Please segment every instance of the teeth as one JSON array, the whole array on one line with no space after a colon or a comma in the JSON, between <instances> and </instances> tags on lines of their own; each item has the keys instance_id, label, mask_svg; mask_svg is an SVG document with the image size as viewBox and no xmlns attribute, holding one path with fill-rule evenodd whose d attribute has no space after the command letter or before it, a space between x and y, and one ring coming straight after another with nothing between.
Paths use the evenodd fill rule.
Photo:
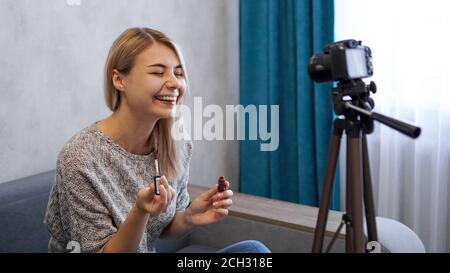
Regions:
<instances>
[{"instance_id":1,"label":"teeth","mask_svg":"<svg viewBox=\"0 0 450 273\"><path fill-rule=\"evenodd\" d=\"M176 101L176 98L178 97L170 96L158 96L157 99L167 101Z\"/></svg>"}]
</instances>

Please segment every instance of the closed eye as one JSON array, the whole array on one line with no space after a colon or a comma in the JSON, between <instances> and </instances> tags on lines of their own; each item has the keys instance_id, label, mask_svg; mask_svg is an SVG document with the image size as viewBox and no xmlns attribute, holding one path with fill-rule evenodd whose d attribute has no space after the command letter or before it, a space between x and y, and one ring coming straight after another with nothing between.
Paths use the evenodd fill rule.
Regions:
<instances>
[{"instance_id":1,"label":"closed eye","mask_svg":"<svg viewBox=\"0 0 450 273\"><path fill-rule=\"evenodd\" d=\"M176 68L174 71L174 75L178 77L182 77L184 76L184 72L182 68Z\"/></svg>"},{"instance_id":2,"label":"closed eye","mask_svg":"<svg viewBox=\"0 0 450 273\"><path fill-rule=\"evenodd\" d=\"M152 73L148 73L150 74L159 76L163 76L165 74L162 72L150 72Z\"/></svg>"}]
</instances>

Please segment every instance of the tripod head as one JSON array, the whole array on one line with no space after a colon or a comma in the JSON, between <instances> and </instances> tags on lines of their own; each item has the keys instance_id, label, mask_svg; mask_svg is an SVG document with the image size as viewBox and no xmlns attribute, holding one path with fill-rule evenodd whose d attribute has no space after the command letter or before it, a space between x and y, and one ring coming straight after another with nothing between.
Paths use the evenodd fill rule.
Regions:
<instances>
[{"instance_id":1,"label":"tripod head","mask_svg":"<svg viewBox=\"0 0 450 273\"><path fill-rule=\"evenodd\" d=\"M416 138L420 135L421 131L420 127L415 126L381 114L370 111L375 107L375 102L370 96L371 93L376 93L377 89L375 82L371 81L367 86L361 79L357 79L337 83L337 86L332 89L332 98L335 115L345 115L345 119L355 122L359 122L363 133L368 134L372 133L374 129L374 120L384 124L412 138Z\"/></svg>"}]
</instances>

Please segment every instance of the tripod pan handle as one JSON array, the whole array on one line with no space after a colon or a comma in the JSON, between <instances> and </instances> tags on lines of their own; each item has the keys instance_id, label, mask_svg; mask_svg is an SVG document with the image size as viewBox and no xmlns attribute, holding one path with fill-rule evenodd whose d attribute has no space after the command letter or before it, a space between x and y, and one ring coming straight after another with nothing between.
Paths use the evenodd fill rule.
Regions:
<instances>
[{"instance_id":1,"label":"tripod pan handle","mask_svg":"<svg viewBox=\"0 0 450 273\"><path fill-rule=\"evenodd\" d=\"M406 135L412 138L416 138L420 135L421 131L421 128L401 121L395 119L375 112L372 112L370 116L372 118Z\"/></svg>"}]
</instances>

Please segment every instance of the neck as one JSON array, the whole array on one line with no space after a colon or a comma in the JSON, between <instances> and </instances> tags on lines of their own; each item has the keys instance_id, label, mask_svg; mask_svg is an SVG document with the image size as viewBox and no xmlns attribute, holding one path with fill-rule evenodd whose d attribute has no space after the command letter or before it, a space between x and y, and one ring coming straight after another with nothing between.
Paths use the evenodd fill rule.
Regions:
<instances>
[{"instance_id":1,"label":"neck","mask_svg":"<svg viewBox=\"0 0 450 273\"><path fill-rule=\"evenodd\" d=\"M141 155L149 154L153 148L148 141L154 127L159 118L141 115L132 112L127 106L123 107L120 107L108 118L98 123L97 127L103 131L107 136L130 153Z\"/></svg>"}]
</instances>

